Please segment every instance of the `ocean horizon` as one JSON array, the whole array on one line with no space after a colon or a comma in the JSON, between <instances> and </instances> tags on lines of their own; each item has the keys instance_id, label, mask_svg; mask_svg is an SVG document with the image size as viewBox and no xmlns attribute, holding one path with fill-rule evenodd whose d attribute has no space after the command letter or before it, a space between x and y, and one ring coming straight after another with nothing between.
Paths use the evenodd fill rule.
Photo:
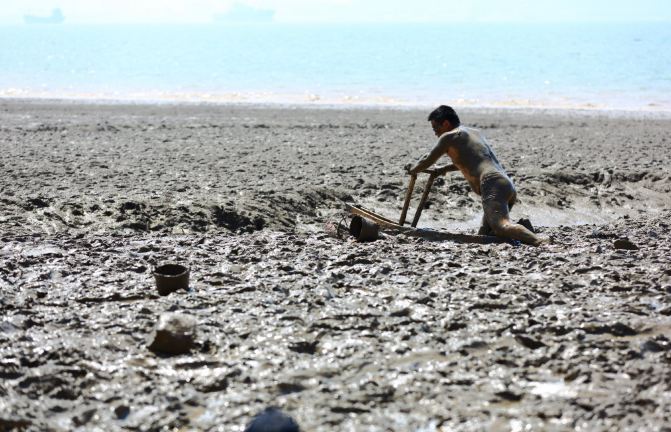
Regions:
<instances>
[{"instance_id":1,"label":"ocean horizon","mask_svg":"<svg viewBox=\"0 0 671 432\"><path fill-rule=\"evenodd\" d=\"M57 99L134 102L173 102L361 106L425 107L445 103L460 107L492 107L671 111L671 27L664 23L636 23L524 24L501 23L395 24L126 25L22 25L0 26L0 98Z\"/></svg>"}]
</instances>

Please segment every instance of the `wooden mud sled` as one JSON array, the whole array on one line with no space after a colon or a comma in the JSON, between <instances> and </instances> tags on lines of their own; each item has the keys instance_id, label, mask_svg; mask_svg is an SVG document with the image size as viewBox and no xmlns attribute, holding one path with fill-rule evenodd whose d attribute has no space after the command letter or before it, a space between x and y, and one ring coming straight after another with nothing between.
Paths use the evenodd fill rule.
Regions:
<instances>
[{"instance_id":1,"label":"wooden mud sled","mask_svg":"<svg viewBox=\"0 0 671 432\"><path fill-rule=\"evenodd\" d=\"M417 176L416 174L410 175L409 183L399 221L394 221L365 208L361 206L351 205L346 204L346 210L351 214L365 219L378 225L381 231L393 234L401 234L414 237L418 237L434 241L450 241L462 243L487 244L504 243L508 242L504 239L493 236L476 235L457 233L452 233L438 230L418 229L417 225L426 202L431 188L436 178L458 169L450 167L440 167L442 168L428 169L421 172L429 175L423 193L412 221L409 227L406 219L414 189Z\"/></svg>"}]
</instances>

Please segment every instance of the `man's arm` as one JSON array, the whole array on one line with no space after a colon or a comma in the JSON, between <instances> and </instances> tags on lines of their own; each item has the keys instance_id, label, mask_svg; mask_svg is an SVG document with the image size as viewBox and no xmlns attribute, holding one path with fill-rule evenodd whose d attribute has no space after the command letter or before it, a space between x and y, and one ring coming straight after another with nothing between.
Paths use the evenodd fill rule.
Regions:
<instances>
[{"instance_id":1,"label":"man's arm","mask_svg":"<svg viewBox=\"0 0 671 432\"><path fill-rule=\"evenodd\" d=\"M441 136L432 150L421 158L414 166L408 169L408 173L412 175L420 172L428 168L436 162L442 155L446 154L451 143L459 132L457 129L455 131L446 133Z\"/></svg>"},{"instance_id":2,"label":"man's arm","mask_svg":"<svg viewBox=\"0 0 671 432\"><path fill-rule=\"evenodd\" d=\"M449 164L436 169L435 168L435 172L437 176L441 176L449 172L455 171L459 171L459 168L455 166L457 165L451 164Z\"/></svg>"}]
</instances>

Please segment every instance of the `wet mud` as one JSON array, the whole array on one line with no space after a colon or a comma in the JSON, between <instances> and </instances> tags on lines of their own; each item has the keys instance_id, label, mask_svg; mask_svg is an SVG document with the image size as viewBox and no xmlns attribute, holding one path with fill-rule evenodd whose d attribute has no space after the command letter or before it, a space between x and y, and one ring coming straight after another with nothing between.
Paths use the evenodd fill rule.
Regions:
<instances>
[{"instance_id":1,"label":"wet mud","mask_svg":"<svg viewBox=\"0 0 671 432\"><path fill-rule=\"evenodd\" d=\"M267 406L278 406L307 430L662 430L671 427L671 222L670 119L657 118L506 111L464 111L462 122L482 128L516 184L520 201L511 216L528 218L552 243L540 248L504 244L476 245L434 242L386 233L370 244L331 236L323 226L341 218L344 203L361 203L395 219L399 215L407 180L401 167L432 147L433 140L423 112L387 110L320 110L195 106L101 106L84 104L4 102L0 105L0 168L4 176L0 192L0 430L240 430ZM455 175L436 181L419 226L470 232L476 229L482 208L464 181ZM190 289L159 296L151 269L168 261L190 267ZM423 181L417 180L416 204Z\"/></svg>"}]
</instances>

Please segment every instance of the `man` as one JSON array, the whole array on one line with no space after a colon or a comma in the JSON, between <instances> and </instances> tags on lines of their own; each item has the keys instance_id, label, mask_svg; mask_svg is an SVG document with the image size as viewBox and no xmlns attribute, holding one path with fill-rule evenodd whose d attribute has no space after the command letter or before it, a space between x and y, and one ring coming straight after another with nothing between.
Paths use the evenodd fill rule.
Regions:
<instances>
[{"instance_id":1,"label":"man","mask_svg":"<svg viewBox=\"0 0 671 432\"><path fill-rule=\"evenodd\" d=\"M520 241L524 243L536 246L540 245L543 241L522 225L511 222L509 218L509 211L516 199L516 192L512 183L485 139L478 130L461 126L457 113L449 106L441 105L430 114L428 118L435 134L439 139L434 148L414 165L406 165L409 174L416 174L428 168L446 153L454 164L444 168L444 172L459 169L475 193L481 196L484 213L481 227L478 234L485 235L493 234L497 236Z\"/></svg>"}]
</instances>

